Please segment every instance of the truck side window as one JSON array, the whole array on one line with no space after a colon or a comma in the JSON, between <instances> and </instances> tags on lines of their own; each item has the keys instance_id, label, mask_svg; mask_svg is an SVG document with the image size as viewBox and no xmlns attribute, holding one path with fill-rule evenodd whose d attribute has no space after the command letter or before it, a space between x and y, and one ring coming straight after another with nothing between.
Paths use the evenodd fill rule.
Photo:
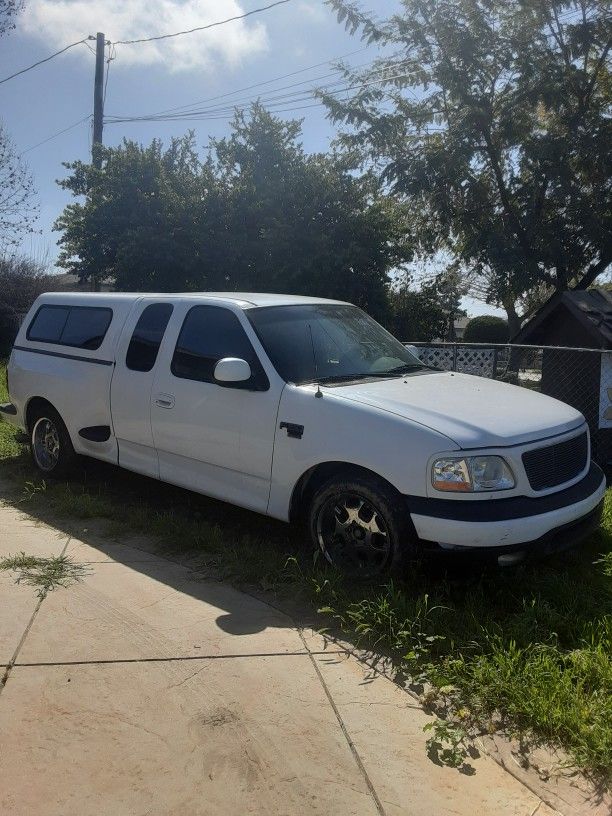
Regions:
<instances>
[{"instance_id":1,"label":"truck side window","mask_svg":"<svg viewBox=\"0 0 612 816\"><path fill-rule=\"evenodd\" d=\"M44 342L54 342L59 343L61 335L70 311L70 307L58 306L43 306L37 312L28 330L27 337L30 340Z\"/></svg>"},{"instance_id":2,"label":"truck side window","mask_svg":"<svg viewBox=\"0 0 612 816\"><path fill-rule=\"evenodd\" d=\"M172 304L162 303L155 303L147 306L140 315L128 347L126 358L126 365L128 369L141 372L150 372L155 364L161 343L173 309Z\"/></svg>"},{"instance_id":3,"label":"truck side window","mask_svg":"<svg viewBox=\"0 0 612 816\"><path fill-rule=\"evenodd\" d=\"M110 308L102 307L93 307L44 305L39 308L27 331L27 339L38 342L52 343L91 350L95 350L99 348L103 341L111 321L113 312Z\"/></svg>"},{"instance_id":4,"label":"truck side window","mask_svg":"<svg viewBox=\"0 0 612 816\"><path fill-rule=\"evenodd\" d=\"M224 357L234 357L246 360L251 365L252 375L250 380L235 386L256 390L268 390L269 382L258 358L244 330L235 314L224 307L203 305L194 307L188 312L181 330L171 364L171 371L176 377L214 383L214 369L217 362Z\"/></svg>"}]
</instances>

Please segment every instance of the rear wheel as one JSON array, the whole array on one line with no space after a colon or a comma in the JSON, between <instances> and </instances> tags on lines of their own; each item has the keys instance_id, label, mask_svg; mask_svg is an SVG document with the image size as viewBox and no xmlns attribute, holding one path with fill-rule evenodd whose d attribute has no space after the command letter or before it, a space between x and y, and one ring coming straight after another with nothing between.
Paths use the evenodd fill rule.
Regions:
<instances>
[{"instance_id":1,"label":"rear wheel","mask_svg":"<svg viewBox=\"0 0 612 816\"><path fill-rule=\"evenodd\" d=\"M31 423L31 452L33 461L38 470L46 476L54 478L63 478L67 476L74 465L76 460L76 455L66 427L58 413L53 409L49 407L38 412Z\"/></svg>"},{"instance_id":2,"label":"rear wheel","mask_svg":"<svg viewBox=\"0 0 612 816\"><path fill-rule=\"evenodd\" d=\"M406 511L401 507L400 499L386 483L373 477L348 477L329 481L316 491L311 503L308 516L310 533L313 544L324 556L328 562L352 577L367 579L399 572L415 549L414 537L411 533Z\"/></svg>"}]
</instances>

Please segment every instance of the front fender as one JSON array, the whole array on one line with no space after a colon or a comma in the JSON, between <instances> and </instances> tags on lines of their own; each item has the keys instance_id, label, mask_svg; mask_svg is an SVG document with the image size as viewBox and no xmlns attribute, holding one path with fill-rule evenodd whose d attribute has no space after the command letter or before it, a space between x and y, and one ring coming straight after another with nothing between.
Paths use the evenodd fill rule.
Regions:
<instances>
[{"instance_id":1,"label":"front fender","mask_svg":"<svg viewBox=\"0 0 612 816\"><path fill-rule=\"evenodd\" d=\"M401 493L419 496L427 496L427 461L437 452L459 449L457 445L447 437L420 424L371 406L336 396L331 389L326 389L322 398L317 398L315 387L289 385L284 389L280 404L275 437L270 496L268 507L268 514L283 520L289 520L291 498L295 487L302 475L315 466L328 462L343 462L365 468L379 475L395 487ZM301 429L301 435L295 433L295 425Z\"/></svg>"}]
</instances>

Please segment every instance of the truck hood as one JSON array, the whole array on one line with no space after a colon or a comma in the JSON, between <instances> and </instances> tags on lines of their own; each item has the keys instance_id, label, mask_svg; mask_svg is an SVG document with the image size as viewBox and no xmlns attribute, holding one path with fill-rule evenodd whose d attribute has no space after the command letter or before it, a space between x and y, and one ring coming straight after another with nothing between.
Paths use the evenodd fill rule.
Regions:
<instances>
[{"instance_id":1,"label":"truck hood","mask_svg":"<svg viewBox=\"0 0 612 816\"><path fill-rule=\"evenodd\" d=\"M400 378L362 382L328 389L336 397L368 405L418 423L446 436L463 449L508 446L527 443L566 432L578 427L585 421L582 414L567 404L528 389L476 376L450 372L434 372Z\"/></svg>"}]
</instances>

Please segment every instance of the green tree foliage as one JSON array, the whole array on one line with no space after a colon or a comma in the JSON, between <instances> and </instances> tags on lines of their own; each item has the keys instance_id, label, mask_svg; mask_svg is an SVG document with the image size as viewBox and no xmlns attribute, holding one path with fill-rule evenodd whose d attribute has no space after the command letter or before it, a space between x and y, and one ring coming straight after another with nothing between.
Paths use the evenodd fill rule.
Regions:
<instances>
[{"instance_id":1,"label":"green tree foliage","mask_svg":"<svg viewBox=\"0 0 612 816\"><path fill-rule=\"evenodd\" d=\"M501 344L509 342L509 330L507 321L497 316L483 315L471 319L468 323L465 330L463 338L464 342L469 343L488 343Z\"/></svg>"},{"instance_id":2,"label":"green tree foliage","mask_svg":"<svg viewBox=\"0 0 612 816\"><path fill-rule=\"evenodd\" d=\"M355 302L381 318L387 311L388 271L411 257L402 209L380 193L378 181L372 173L355 176L342 158L335 155L306 155L300 143L301 123L282 121L255 104L248 115L236 114L229 137L211 141L211 153L205 161L199 157L192 134L172 141L166 151L157 139L148 148L126 140L119 148L104 148L102 170L79 161L66 165L71 175L60 184L81 200L70 204L57 221L56 228L62 231L60 265L86 279L111 278L119 290L220 290L275 291L341 298Z\"/></svg>"},{"instance_id":3,"label":"green tree foliage","mask_svg":"<svg viewBox=\"0 0 612 816\"><path fill-rule=\"evenodd\" d=\"M435 283L430 283L417 290L406 284L394 289L390 293L391 314L390 329L397 338L403 341L420 341L425 342L446 337L448 330L449 315L440 296L440 292Z\"/></svg>"},{"instance_id":4,"label":"green tree foliage","mask_svg":"<svg viewBox=\"0 0 612 816\"><path fill-rule=\"evenodd\" d=\"M516 301L541 284L560 290L573 286L587 287L612 261L612 199L610 146L612 142L610 50L612 31L609 0L403 0L401 13L381 24L347 0L328 0L348 29L394 56L382 57L364 73L345 72L352 85L358 87L351 99L323 96L333 119L347 125L341 143L364 164L375 164L384 182L411 205L412 223L421 251L429 252L446 247L463 263L483 274L490 301L506 304L510 313Z\"/></svg>"}]
</instances>

